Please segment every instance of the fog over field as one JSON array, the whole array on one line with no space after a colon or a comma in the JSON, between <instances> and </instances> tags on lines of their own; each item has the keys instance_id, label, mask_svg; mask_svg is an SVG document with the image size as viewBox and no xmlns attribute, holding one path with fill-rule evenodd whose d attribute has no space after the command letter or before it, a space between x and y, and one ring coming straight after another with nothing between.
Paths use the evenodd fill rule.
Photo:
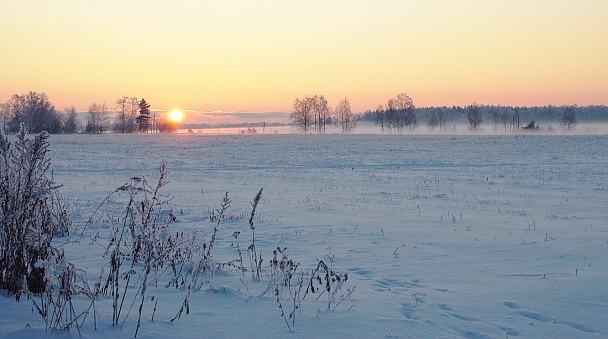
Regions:
<instances>
[{"instance_id":1,"label":"fog over field","mask_svg":"<svg viewBox=\"0 0 608 339\"><path fill-rule=\"evenodd\" d=\"M449 124L441 129L437 128L431 129L424 125L420 125L401 133L385 131L383 132L379 125L367 121L358 122L356 126L349 134L396 134L421 135L512 135L521 133L543 135L601 135L608 134L608 123L600 122L593 122L579 123L576 128L570 130L563 128L558 122L547 122L540 125L538 130L530 131L521 130L518 132L500 127L496 128L490 125L484 125L480 128L473 130L465 123L455 123ZM243 126L236 127L230 126L220 126L186 129L178 129L175 133L210 134L298 134L302 132L296 127L289 125L272 126L261 123L250 123ZM325 132L329 134L343 134L342 129L338 126L330 126L327 127Z\"/></svg>"},{"instance_id":2,"label":"fog over field","mask_svg":"<svg viewBox=\"0 0 608 339\"><path fill-rule=\"evenodd\" d=\"M261 135L202 135L197 133L156 135L54 135L50 137L53 180L63 185L59 191L68 200L74 229L70 237L55 239L65 250L67 260L86 272L90 285L110 272L111 227L122 227L130 194L122 189L136 177L145 177L154 188L158 179L158 165L167 160L168 183L160 192L172 197L161 209L175 219L167 225L173 233L196 229L205 244L210 243L216 227L212 259L214 270L202 275L197 289L189 296L189 311L173 322L187 293L186 285L164 288L173 275L170 270L159 273L157 283L147 286L138 337L465 337L469 338L542 337L608 337L606 314L608 302L608 205L608 140L605 135L411 135L395 134ZM133 336L137 325L142 263L135 264L118 325L112 326L112 296L99 295L89 315L78 325L82 337ZM29 337L46 335L44 321L25 297L17 304L13 296L2 294L0 334L4 337ZM255 195L263 188L254 219L256 252L262 259L260 279L254 278L248 248L252 241L250 218ZM271 265L278 246L278 259L287 258L298 264L291 279L279 280ZM348 278L325 292L325 270L317 282L314 272L321 260L331 268L332 277ZM84 296L74 296L76 315L89 307L91 300ZM216 218L226 197L231 204L221 219ZM309 282L322 289L312 294ZM127 257L123 274L132 265ZM304 280L298 293L298 277Z\"/></svg>"}]
</instances>

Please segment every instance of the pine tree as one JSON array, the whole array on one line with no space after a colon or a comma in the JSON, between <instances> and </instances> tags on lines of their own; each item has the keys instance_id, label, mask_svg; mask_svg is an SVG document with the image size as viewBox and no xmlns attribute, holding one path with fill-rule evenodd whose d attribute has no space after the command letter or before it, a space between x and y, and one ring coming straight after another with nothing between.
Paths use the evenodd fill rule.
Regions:
<instances>
[{"instance_id":1,"label":"pine tree","mask_svg":"<svg viewBox=\"0 0 608 339\"><path fill-rule=\"evenodd\" d=\"M139 128L139 132L142 133L148 133L151 123L150 116L150 112L149 108L150 106L142 97L142 99L139 104L139 108L140 114L136 119L137 124L138 122Z\"/></svg>"}]
</instances>

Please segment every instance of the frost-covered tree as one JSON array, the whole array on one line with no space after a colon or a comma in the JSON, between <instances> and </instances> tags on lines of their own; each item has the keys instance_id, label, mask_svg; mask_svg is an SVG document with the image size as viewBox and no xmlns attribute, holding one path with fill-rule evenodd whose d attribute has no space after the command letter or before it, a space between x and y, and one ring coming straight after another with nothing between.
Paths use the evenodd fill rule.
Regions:
<instances>
[{"instance_id":1,"label":"frost-covered tree","mask_svg":"<svg viewBox=\"0 0 608 339\"><path fill-rule=\"evenodd\" d=\"M114 129L116 132L123 133L127 133L127 129L128 113L127 114L128 106L128 102L129 98L123 95L122 97L116 101L116 105L114 109L116 113L116 123Z\"/></svg>"},{"instance_id":2,"label":"frost-covered tree","mask_svg":"<svg viewBox=\"0 0 608 339\"><path fill-rule=\"evenodd\" d=\"M331 112L327 101L323 95L315 95L314 97L306 96L302 99L296 98L293 104L293 110L290 115L293 124L306 133L313 127L318 132L324 132L327 124L331 122Z\"/></svg>"},{"instance_id":3,"label":"frost-covered tree","mask_svg":"<svg viewBox=\"0 0 608 339\"><path fill-rule=\"evenodd\" d=\"M500 120L502 123L505 130L507 130L508 125L511 118L511 113L509 112L513 110L511 109L507 110L506 108L502 110L500 114Z\"/></svg>"},{"instance_id":4,"label":"frost-covered tree","mask_svg":"<svg viewBox=\"0 0 608 339\"><path fill-rule=\"evenodd\" d=\"M136 120L138 116L139 112L139 100L134 96L132 97L128 97L127 104L127 109L126 113L127 117L126 126L126 130L129 134L137 131L138 127Z\"/></svg>"},{"instance_id":5,"label":"frost-covered tree","mask_svg":"<svg viewBox=\"0 0 608 339\"><path fill-rule=\"evenodd\" d=\"M405 93L401 93L394 98L389 99L386 105L384 116L387 128L397 131L402 131L404 127L413 128L417 125L417 121L415 107L412 98Z\"/></svg>"},{"instance_id":6,"label":"frost-covered tree","mask_svg":"<svg viewBox=\"0 0 608 339\"><path fill-rule=\"evenodd\" d=\"M88 108L87 117L87 123L85 128L85 132L90 133L103 133L106 131L107 121L107 117L108 109L105 103L103 104L92 103Z\"/></svg>"},{"instance_id":7,"label":"frost-covered tree","mask_svg":"<svg viewBox=\"0 0 608 339\"><path fill-rule=\"evenodd\" d=\"M512 108L514 113L512 119L512 124L513 128L518 129L520 128L520 111L522 108L517 106L517 107Z\"/></svg>"},{"instance_id":8,"label":"frost-covered tree","mask_svg":"<svg viewBox=\"0 0 608 339\"><path fill-rule=\"evenodd\" d=\"M78 130L78 121L76 109L73 105L71 107L67 108L65 108L63 113L64 117L64 120L63 133L76 133Z\"/></svg>"},{"instance_id":9,"label":"frost-covered tree","mask_svg":"<svg viewBox=\"0 0 608 339\"><path fill-rule=\"evenodd\" d=\"M427 123L427 125L430 130L434 130L439 124L439 120L436 111L432 110L430 114Z\"/></svg>"},{"instance_id":10,"label":"frost-covered tree","mask_svg":"<svg viewBox=\"0 0 608 339\"><path fill-rule=\"evenodd\" d=\"M290 115L293 124L304 132L307 133L314 122L314 115L316 103L315 101L316 96L314 97L305 96L303 99L295 98L293 105L293 110Z\"/></svg>"},{"instance_id":11,"label":"frost-covered tree","mask_svg":"<svg viewBox=\"0 0 608 339\"><path fill-rule=\"evenodd\" d=\"M483 112L482 107L477 104L478 103L474 103L468 107L467 113L467 117L470 127L470 128L474 130L479 128L482 122L483 116Z\"/></svg>"},{"instance_id":12,"label":"frost-covered tree","mask_svg":"<svg viewBox=\"0 0 608 339\"><path fill-rule=\"evenodd\" d=\"M5 103L0 103L0 128L5 132L7 128L7 124L10 119L10 113L9 115L8 105Z\"/></svg>"},{"instance_id":13,"label":"frost-covered tree","mask_svg":"<svg viewBox=\"0 0 608 339\"><path fill-rule=\"evenodd\" d=\"M350 104L348 99L345 98L339 102L334 111L334 121L336 125L342 127L342 132L348 132L352 130L355 126L355 122L353 113L352 113Z\"/></svg>"},{"instance_id":14,"label":"frost-covered tree","mask_svg":"<svg viewBox=\"0 0 608 339\"><path fill-rule=\"evenodd\" d=\"M562 126L568 129L572 129L577 125L576 110L577 106L575 105L571 105L569 106L564 106L562 107L563 113L562 120L561 122Z\"/></svg>"},{"instance_id":15,"label":"frost-covered tree","mask_svg":"<svg viewBox=\"0 0 608 339\"><path fill-rule=\"evenodd\" d=\"M32 139L28 139L25 123L21 123L15 142L10 142L4 133L0 132L0 288L18 296L28 290L35 293L40 293L45 289L44 264L49 258L58 254L58 249L52 246L53 237L68 232L69 224L65 209L57 208L57 201L54 193L58 188L47 175L50 165L47 155L49 151L48 133L44 132L38 134Z\"/></svg>"},{"instance_id":16,"label":"frost-covered tree","mask_svg":"<svg viewBox=\"0 0 608 339\"><path fill-rule=\"evenodd\" d=\"M4 110L7 120L6 126L8 132L13 133L19 132L20 124L24 123L29 132L36 133L46 131L50 133L61 133L62 127L61 114L57 111L45 93L31 92L27 94L21 95L14 94L4 105Z\"/></svg>"},{"instance_id":17,"label":"frost-covered tree","mask_svg":"<svg viewBox=\"0 0 608 339\"><path fill-rule=\"evenodd\" d=\"M139 103L140 103L136 97L128 97L123 95L121 98L116 101L116 105L114 109L116 113L116 121L114 125L114 130L119 133L131 133L135 132L138 128L136 121L139 114Z\"/></svg>"},{"instance_id":18,"label":"frost-covered tree","mask_svg":"<svg viewBox=\"0 0 608 339\"><path fill-rule=\"evenodd\" d=\"M318 132L324 132L327 124L330 119L330 109L327 101L324 97L324 95L320 95L318 96L314 96L313 98L315 105L314 109L315 113L315 127Z\"/></svg>"},{"instance_id":19,"label":"frost-covered tree","mask_svg":"<svg viewBox=\"0 0 608 339\"><path fill-rule=\"evenodd\" d=\"M443 109L438 107L439 108L432 108L432 109L427 122L427 125L430 130L432 130L438 127L441 129L443 129L445 125L445 120L446 120L444 111Z\"/></svg>"},{"instance_id":20,"label":"frost-covered tree","mask_svg":"<svg viewBox=\"0 0 608 339\"><path fill-rule=\"evenodd\" d=\"M380 126L382 131L384 131L385 123L386 123L385 112L382 105L379 105L375 111L374 112L374 116L375 124Z\"/></svg>"}]
</instances>

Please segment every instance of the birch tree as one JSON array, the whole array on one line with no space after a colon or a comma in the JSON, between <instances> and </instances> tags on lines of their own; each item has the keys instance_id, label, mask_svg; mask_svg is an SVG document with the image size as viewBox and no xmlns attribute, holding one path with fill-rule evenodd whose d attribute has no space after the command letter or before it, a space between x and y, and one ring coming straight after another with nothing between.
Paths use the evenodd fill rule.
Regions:
<instances>
[{"instance_id":1,"label":"birch tree","mask_svg":"<svg viewBox=\"0 0 608 339\"><path fill-rule=\"evenodd\" d=\"M334 116L335 124L342 127L342 132L348 132L352 130L355 126L354 116L351 110L351 107L348 99L345 98L339 102L334 111Z\"/></svg>"}]
</instances>

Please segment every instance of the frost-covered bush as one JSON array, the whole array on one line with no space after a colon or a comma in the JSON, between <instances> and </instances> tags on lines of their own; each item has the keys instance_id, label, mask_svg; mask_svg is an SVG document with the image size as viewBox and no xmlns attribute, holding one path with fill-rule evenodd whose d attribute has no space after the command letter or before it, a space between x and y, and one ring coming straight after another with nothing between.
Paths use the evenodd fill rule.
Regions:
<instances>
[{"instance_id":1,"label":"frost-covered bush","mask_svg":"<svg viewBox=\"0 0 608 339\"><path fill-rule=\"evenodd\" d=\"M342 302L350 298L354 291L354 287L343 292L342 288L349 276L345 273L340 273L335 271L329 266L322 261L318 261L316 269L304 271L301 267L300 263L290 258L286 248L277 247L273 252L273 257L270 261L270 275L268 285L266 289L261 295L272 294L275 298L284 320L290 332L295 323L297 312L301 310L301 305L306 296L318 293L316 300L318 300L325 292L327 296L327 309L335 310Z\"/></svg>"},{"instance_id":2,"label":"frost-covered bush","mask_svg":"<svg viewBox=\"0 0 608 339\"><path fill-rule=\"evenodd\" d=\"M113 225L109 242L105 255L110 256L110 272L101 291L106 294L112 296L113 304L113 325L117 325L121 319L121 315L130 284L139 296L138 303L138 319L136 335L141 324L141 314L146 300L154 300L154 296L150 297L146 293L151 285L156 284L159 278L168 268L171 262L178 259L183 248L181 244L183 237L178 234L172 235L169 226L175 219L170 210L166 211L163 207L171 200L171 196L161 194L160 190L168 183L166 165L164 161L159 168L160 176L157 184L154 188L147 181L145 177L137 177L131 178L131 182L119 187L115 192L124 191L129 194L129 199L122 225ZM136 277L136 283L131 283L131 277ZM134 298L129 309L137 302ZM126 262L130 262L127 267L122 267ZM124 280L124 286L120 285Z\"/></svg>"},{"instance_id":3,"label":"frost-covered bush","mask_svg":"<svg viewBox=\"0 0 608 339\"><path fill-rule=\"evenodd\" d=\"M47 155L49 151L48 133L44 132L38 134L32 139L28 138L25 125L21 123L21 128L13 144L4 133L0 133L0 277L0 287L19 297L24 292L41 293L45 288L45 276L44 263L57 254L57 249L52 246L53 237L68 233L70 224L65 207L61 206L56 190L59 186L55 185L47 175L50 165Z\"/></svg>"},{"instance_id":4,"label":"frost-covered bush","mask_svg":"<svg viewBox=\"0 0 608 339\"><path fill-rule=\"evenodd\" d=\"M116 326L127 318L132 309L137 309L137 326L135 332L136 337L141 326L141 319L145 304L154 304L154 314L158 297L154 292L160 281L167 282L165 287L185 288L185 294L182 306L172 321L180 317L183 312L189 313L189 302L191 294L200 289L213 278L214 270L222 265L213 258L212 251L220 224L230 204L227 194L221 208L217 210L218 219L210 240L206 241L196 229L176 231L169 228L176 219L168 205L172 198L170 194L162 194L162 190L168 183L167 163L163 162L159 167L159 179L155 186L148 183L146 177L134 177L127 183L114 190L110 195L125 191L128 195L125 212L120 224L112 224L109 242L103 255L109 258L109 272L100 290L101 294L112 297L112 324Z\"/></svg>"}]
</instances>

